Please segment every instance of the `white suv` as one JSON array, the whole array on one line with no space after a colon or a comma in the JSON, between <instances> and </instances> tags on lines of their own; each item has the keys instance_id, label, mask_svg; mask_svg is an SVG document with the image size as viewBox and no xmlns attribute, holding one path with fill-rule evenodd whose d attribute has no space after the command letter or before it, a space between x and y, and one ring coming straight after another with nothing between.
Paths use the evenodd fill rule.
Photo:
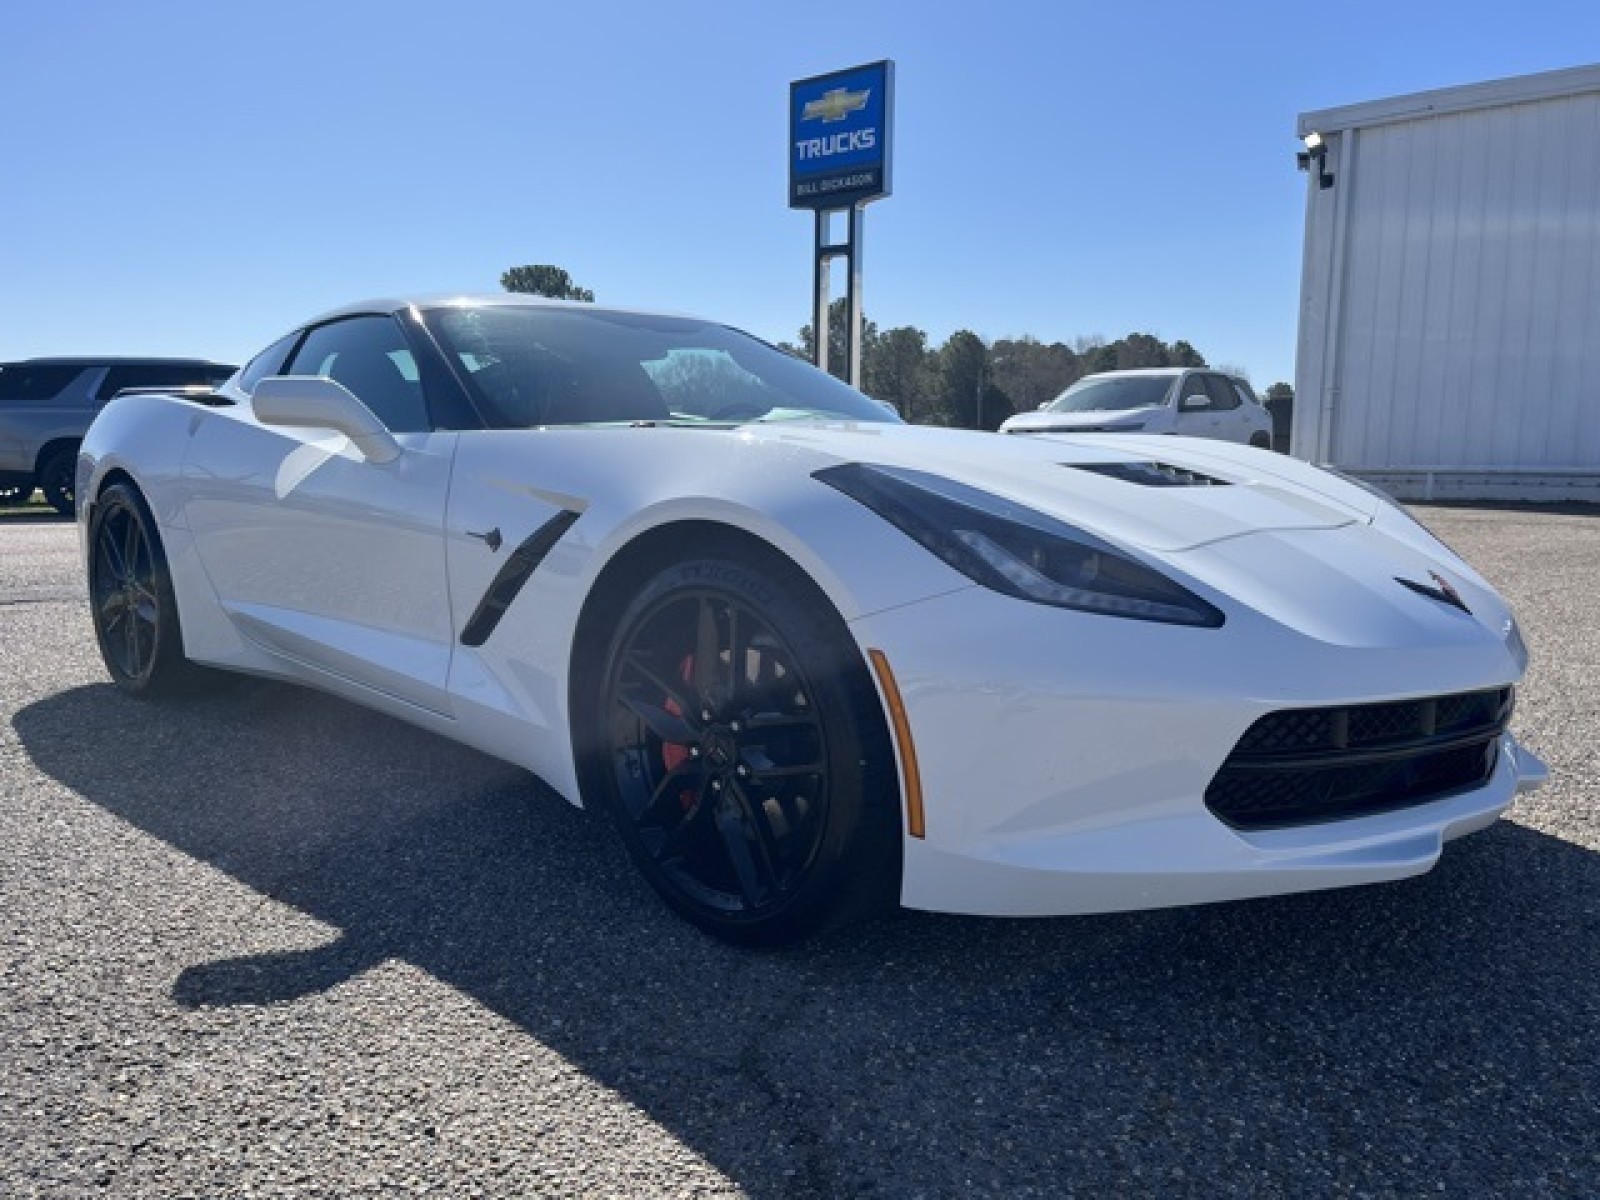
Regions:
<instances>
[{"instance_id":1,"label":"white suv","mask_svg":"<svg viewBox=\"0 0 1600 1200\"><path fill-rule=\"evenodd\" d=\"M1085 376L1038 410L1012 416L1000 426L1000 432L1011 434L1114 432L1163 433L1228 440L1268 449L1271 445L1272 420L1246 381L1209 369L1159 368L1108 372Z\"/></svg>"}]
</instances>

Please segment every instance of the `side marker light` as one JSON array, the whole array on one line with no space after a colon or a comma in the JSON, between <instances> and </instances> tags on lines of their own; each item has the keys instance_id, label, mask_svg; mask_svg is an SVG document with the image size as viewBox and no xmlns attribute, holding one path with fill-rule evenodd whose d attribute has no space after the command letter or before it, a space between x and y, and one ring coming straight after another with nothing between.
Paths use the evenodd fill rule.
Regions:
<instances>
[{"instance_id":1,"label":"side marker light","mask_svg":"<svg viewBox=\"0 0 1600 1200\"><path fill-rule=\"evenodd\" d=\"M920 771L908 718L898 685L886 656L878 649L868 649L868 655L888 709L894 737L899 753L902 772L907 831L910 836L921 839L926 836Z\"/></svg>"}]
</instances>

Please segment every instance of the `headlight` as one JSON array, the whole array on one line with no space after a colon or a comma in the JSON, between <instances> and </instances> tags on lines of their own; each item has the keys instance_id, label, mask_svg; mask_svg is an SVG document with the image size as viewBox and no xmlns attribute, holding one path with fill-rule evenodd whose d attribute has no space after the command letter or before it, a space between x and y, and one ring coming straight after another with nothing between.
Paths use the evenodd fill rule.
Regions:
<instances>
[{"instance_id":1,"label":"headlight","mask_svg":"<svg viewBox=\"0 0 1600 1200\"><path fill-rule=\"evenodd\" d=\"M1036 511L929 473L889 467L849 464L816 471L814 477L871 509L963 575L990 589L1030 602L1119 617L1212 628L1223 625L1224 614L1199 596L1101 540Z\"/></svg>"}]
</instances>

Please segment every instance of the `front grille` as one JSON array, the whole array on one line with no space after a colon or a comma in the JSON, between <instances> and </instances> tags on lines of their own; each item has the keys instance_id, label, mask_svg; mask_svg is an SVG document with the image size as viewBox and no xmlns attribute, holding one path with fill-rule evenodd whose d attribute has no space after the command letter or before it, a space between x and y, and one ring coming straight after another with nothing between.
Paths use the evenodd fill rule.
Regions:
<instances>
[{"instance_id":1,"label":"front grille","mask_svg":"<svg viewBox=\"0 0 1600 1200\"><path fill-rule=\"evenodd\" d=\"M1206 790L1205 804L1219 819L1240 830L1276 828L1341 819L1421 804L1485 783L1495 768L1500 737L1509 721L1514 701L1513 688L1508 688L1389 703L1276 711L1259 719L1247 731Z\"/></svg>"}]
</instances>

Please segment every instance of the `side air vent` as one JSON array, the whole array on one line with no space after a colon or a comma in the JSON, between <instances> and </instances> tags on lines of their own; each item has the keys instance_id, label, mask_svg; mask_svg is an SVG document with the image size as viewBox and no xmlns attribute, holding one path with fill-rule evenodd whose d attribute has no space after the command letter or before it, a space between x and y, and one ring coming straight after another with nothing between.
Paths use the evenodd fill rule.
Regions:
<instances>
[{"instance_id":1,"label":"side air vent","mask_svg":"<svg viewBox=\"0 0 1600 1200\"><path fill-rule=\"evenodd\" d=\"M1123 462L1092 464L1061 464L1074 469L1092 472L1125 482L1147 487L1178 487L1229 486L1229 481L1167 464L1150 461L1146 462Z\"/></svg>"},{"instance_id":2,"label":"side air vent","mask_svg":"<svg viewBox=\"0 0 1600 1200\"><path fill-rule=\"evenodd\" d=\"M484 644L524 585L549 553L582 514L576 511L564 510L548 520L514 550L491 582L483 597L461 632L460 641L464 645L476 647ZM501 543L496 528L494 540L484 539L493 552Z\"/></svg>"}]
</instances>

